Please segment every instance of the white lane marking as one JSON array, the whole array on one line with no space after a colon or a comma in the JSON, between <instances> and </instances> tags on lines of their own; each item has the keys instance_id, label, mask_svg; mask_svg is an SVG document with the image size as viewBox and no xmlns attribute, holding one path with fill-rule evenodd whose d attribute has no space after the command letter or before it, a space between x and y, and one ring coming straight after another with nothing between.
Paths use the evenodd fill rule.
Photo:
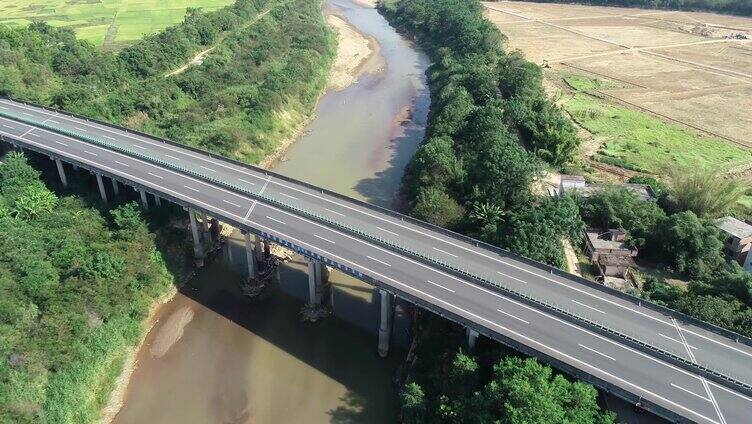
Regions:
<instances>
[{"instance_id":1,"label":"white lane marking","mask_svg":"<svg viewBox=\"0 0 752 424\"><path fill-rule=\"evenodd\" d=\"M217 171L211 168L209 168L205 166L199 166L202 168L207 170L211 172L215 172Z\"/></svg>"},{"instance_id":2,"label":"white lane marking","mask_svg":"<svg viewBox=\"0 0 752 424\"><path fill-rule=\"evenodd\" d=\"M319 199L354 211L425 236L433 239L459 248L497 262L512 266L565 287L596 298L662 323L668 325L672 324L661 319L601 297L565 283L559 282L533 272L515 266L495 257L474 250L465 246L458 245L441 238L416 229L354 207L340 203L331 199L324 197L275 181L275 184ZM261 172L239 167L235 167L219 162L208 159L204 156L200 156L159 142L153 141L147 137L136 137L126 132L116 131L104 125L94 125L88 121L83 121L61 115L62 119L82 124L115 134L136 140L169 150L178 151L191 157L213 163L228 169L261 179L264 177L253 174ZM751 357L752 353L728 345L720 341L686 329L685 331L719 345ZM24 105L20 105L7 101L7 103L19 108L36 111L36 109ZM381 231L389 231L378 227ZM59 123L51 119L50 122Z\"/></svg>"},{"instance_id":3,"label":"white lane marking","mask_svg":"<svg viewBox=\"0 0 752 424\"><path fill-rule=\"evenodd\" d=\"M54 123L56 124L60 124L60 122L50 119L48 122Z\"/></svg>"},{"instance_id":4,"label":"white lane marking","mask_svg":"<svg viewBox=\"0 0 752 424\"><path fill-rule=\"evenodd\" d=\"M237 207L242 207L239 204L225 200L226 199L222 199L223 202Z\"/></svg>"},{"instance_id":5,"label":"white lane marking","mask_svg":"<svg viewBox=\"0 0 752 424\"><path fill-rule=\"evenodd\" d=\"M269 205L264 206L297 219L330 231L380 251L384 253L426 269L430 272L436 273L493 296L513 303L573 328L626 350L691 377L700 380L698 376L668 363L659 360L651 355L643 353L597 334L578 326L506 297L476 284L471 283L431 267L422 263L399 255L393 252L377 246L368 243L363 240L335 230L318 223L309 220L293 214L284 210L273 207Z\"/></svg>"},{"instance_id":6,"label":"white lane marking","mask_svg":"<svg viewBox=\"0 0 752 424\"><path fill-rule=\"evenodd\" d=\"M115 163L116 163L123 166L128 167L129 167L131 166L127 164L119 161L115 161Z\"/></svg>"},{"instance_id":7,"label":"white lane marking","mask_svg":"<svg viewBox=\"0 0 752 424\"><path fill-rule=\"evenodd\" d=\"M607 314L603 311L585 304L576 300L572 299L572 302L584 307L588 308L597 312L604 314Z\"/></svg>"},{"instance_id":8,"label":"white lane marking","mask_svg":"<svg viewBox=\"0 0 752 424\"><path fill-rule=\"evenodd\" d=\"M31 127L30 129L25 132L21 135L22 138L28 134L35 129L36 129L35 127Z\"/></svg>"},{"instance_id":9,"label":"white lane marking","mask_svg":"<svg viewBox=\"0 0 752 424\"><path fill-rule=\"evenodd\" d=\"M249 217L252 212L257 204L257 200L254 200L248 210L244 218L244 221L248 220ZM263 193L272 177L270 175L266 180L266 181L260 190L258 194L260 195L263 194Z\"/></svg>"},{"instance_id":10,"label":"white lane marking","mask_svg":"<svg viewBox=\"0 0 752 424\"><path fill-rule=\"evenodd\" d=\"M701 395L684 388L673 383L670 383L670 385L685 392L693 395L708 402L712 402L707 398Z\"/></svg>"},{"instance_id":11,"label":"white lane marking","mask_svg":"<svg viewBox=\"0 0 752 424\"><path fill-rule=\"evenodd\" d=\"M17 129L15 127L4 124L2 126L9 129L13 130Z\"/></svg>"},{"instance_id":12,"label":"white lane marking","mask_svg":"<svg viewBox=\"0 0 752 424\"><path fill-rule=\"evenodd\" d=\"M298 200L298 198L282 192L277 193L279 194L286 197L296 200Z\"/></svg>"},{"instance_id":13,"label":"white lane marking","mask_svg":"<svg viewBox=\"0 0 752 424\"><path fill-rule=\"evenodd\" d=\"M396 233L385 229L381 227L376 226L376 228L380 230L391 234L395 236L399 236L400 235Z\"/></svg>"},{"instance_id":14,"label":"white lane marking","mask_svg":"<svg viewBox=\"0 0 752 424\"><path fill-rule=\"evenodd\" d=\"M416 292L469 315L517 336L539 346L563 356L586 367L594 370L644 392L674 406L706 420L712 423L719 424L718 422L706 417L699 413L643 388L635 384L604 371L528 337L508 329L502 326L447 302L388 277L380 274L358 264L285 234L277 231L278 234L286 239L300 244L309 246L343 262L351 264L402 287L406 290ZM178 197L182 197L205 207L210 210L214 210L232 217L241 218L240 216L219 209L214 206L166 188L157 186L157 187ZM94 164L113 173L120 173L125 178L146 184L150 183L137 177L109 167L105 165ZM60 154L77 159L86 160L77 156L52 148ZM272 229L250 220L249 225L273 231ZM670 365L649 356L643 355L663 365L674 368ZM685 370L676 369L689 375ZM565 323L574 327L580 329L572 324ZM38 144L29 140L30 144Z\"/></svg>"},{"instance_id":15,"label":"white lane marking","mask_svg":"<svg viewBox=\"0 0 752 424\"><path fill-rule=\"evenodd\" d=\"M427 283L431 284L447 291L452 292L450 293L455 293L455 290L450 289L442 285L441 285L429 280L427 280Z\"/></svg>"},{"instance_id":16,"label":"white lane marking","mask_svg":"<svg viewBox=\"0 0 752 424\"><path fill-rule=\"evenodd\" d=\"M378 262L384 265L391 267L391 265L381 260L374 258L370 256L367 256L367 258L372 260L376 262Z\"/></svg>"},{"instance_id":17,"label":"white lane marking","mask_svg":"<svg viewBox=\"0 0 752 424\"><path fill-rule=\"evenodd\" d=\"M271 217L267 215L266 218L281 224L284 225L286 225L286 223L278 219Z\"/></svg>"},{"instance_id":18,"label":"white lane marking","mask_svg":"<svg viewBox=\"0 0 752 424\"><path fill-rule=\"evenodd\" d=\"M680 344L683 344L683 342L679 340L673 338L661 333L658 333L659 335L665 338ZM698 348L691 345L688 346L692 349L693 349L697 350Z\"/></svg>"},{"instance_id":19,"label":"white lane marking","mask_svg":"<svg viewBox=\"0 0 752 424\"><path fill-rule=\"evenodd\" d=\"M179 160L181 159L174 156L165 154L165 157L175 160Z\"/></svg>"},{"instance_id":20,"label":"white lane marking","mask_svg":"<svg viewBox=\"0 0 752 424\"><path fill-rule=\"evenodd\" d=\"M523 319L504 311L500 309L497 309L497 312L501 313L515 319L520 321L526 324L529 324L529 321Z\"/></svg>"},{"instance_id":21,"label":"white lane marking","mask_svg":"<svg viewBox=\"0 0 752 424\"><path fill-rule=\"evenodd\" d=\"M708 396L708 399L712 404L720 420L721 424L726 424L725 417L724 417L720 408L716 401L714 396L705 378L701 376L700 380ZM676 319L672 317L671 319L676 328L682 342L686 349L687 353L692 361L692 362L697 363L696 359L692 350L686 340L683 334L682 329Z\"/></svg>"},{"instance_id":22,"label":"white lane marking","mask_svg":"<svg viewBox=\"0 0 752 424\"><path fill-rule=\"evenodd\" d=\"M79 127L74 127L74 129L84 132L87 132L87 130Z\"/></svg>"},{"instance_id":23,"label":"white lane marking","mask_svg":"<svg viewBox=\"0 0 752 424\"><path fill-rule=\"evenodd\" d=\"M610 356L596 350L587 346L578 343L578 346L587 350L591 351L591 352L599 355L609 359L613 361L616 361L616 359Z\"/></svg>"},{"instance_id":24,"label":"white lane marking","mask_svg":"<svg viewBox=\"0 0 752 424\"><path fill-rule=\"evenodd\" d=\"M713 387L719 388L727 392L735 395L749 402L752 402L752 398L732 390L724 386L718 384L712 381L708 381L709 384L715 386Z\"/></svg>"},{"instance_id":25,"label":"white lane marking","mask_svg":"<svg viewBox=\"0 0 752 424\"><path fill-rule=\"evenodd\" d=\"M242 179L238 178L238 180L244 183L251 185L255 185L255 183Z\"/></svg>"},{"instance_id":26,"label":"white lane marking","mask_svg":"<svg viewBox=\"0 0 752 424\"><path fill-rule=\"evenodd\" d=\"M335 242L325 238L316 234L313 234L314 236L315 237L330 243L332 244L336 244Z\"/></svg>"},{"instance_id":27,"label":"white lane marking","mask_svg":"<svg viewBox=\"0 0 752 424\"><path fill-rule=\"evenodd\" d=\"M411 291L422 295L463 313L516 336L538 346L562 356L587 368L591 369L625 384L674 406L714 424L720 424L720 423L684 406L679 404L629 381L623 379L615 375L596 367L529 337L454 305L437 297L400 282L361 265L317 247L308 243L277 231L279 236L289 241L316 249L328 256L344 263L348 263L376 276L389 281L396 285L403 287L407 291ZM253 221L249 221L250 225L265 229L269 231L275 231L271 229ZM658 363L666 364L655 359Z\"/></svg>"},{"instance_id":28,"label":"white lane marking","mask_svg":"<svg viewBox=\"0 0 752 424\"><path fill-rule=\"evenodd\" d=\"M161 176L150 172L148 172L148 174L154 177L161 179L165 178Z\"/></svg>"},{"instance_id":29,"label":"white lane marking","mask_svg":"<svg viewBox=\"0 0 752 424\"><path fill-rule=\"evenodd\" d=\"M68 144L66 143L55 140L52 140L56 143L64 146L68 146Z\"/></svg>"},{"instance_id":30,"label":"white lane marking","mask_svg":"<svg viewBox=\"0 0 752 424\"><path fill-rule=\"evenodd\" d=\"M23 115L24 113L24 115L33 117L34 115L31 114L26 112L22 112Z\"/></svg>"},{"instance_id":31,"label":"white lane marking","mask_svg":"<svg viewBox=\"0 0 752 424\"><path fill-rule=\"evenodd\" d=\"M133 146L140 149L145 150L149 150L146 147L134 144Z\"/></svg>"},{"instance_id":32,"label":"white lane marking","mask_svg":"<svg viewBox=\"0 0 752 424\"><path fill-rule=\"evenodd\" d=\"M346 217L346 215L336 211L326 208L324 209L327 211L343 217Z\"/></svg>"},{"instance_id":33,"label":"white lane marking","mask_svg":"<svg viewBox=\"0 0 752 424\"><path fill-rule=\"evenodd\" d=\"M525 281L520 279L504 273L497 271L497 273L503 276L514 280L520 282L524 284L529 284Z\"/></svg>"},{"instance_id":34,"label":"white lane marking","mask_svg":"<svg viewBox=\"0 0 752 424\"><path fill-rule=\"evenodd\" d=\"M83 152L89 154L89 155L98 156L98 154L90 151L84 150L83 151Z\"/></svg>"},{"instance_id":35,"label":"white lane marking","mask_svg":"<svg viewBox=\"0 0 752 424\"><path fill-rule=\"evenodd\" d=\"M113 141L117 139L114 138L106 135L102 135L102 137L110 140L114 140Z\"/></svg>"},{"instance_id":36,"label":"white lane marking","mask_svg":"<svg viewBox=\"0 0 752 424\"><path fill-rule=\"evenodd\" d=\"M201 191L195 188L184 185L184 187L195 192L199 192Z\"/></svg>"},{"instance_id":37,"label":"white lane marking","mask_svg":"<svg viewBox=\"0 0 752 424\"><path fill-rule=\"evenodd\" d=\"M0 106L0 109L7 110L8 110L8 108L3 106Z\"/></svg>"},{"instance_id":38,"label":"white lane marking","mask_svg":"<svg viewBox=\"0 0 752 424\"><path fill-rule=\"evenodd\" d=\"M435 247L433 247L433 249L440 252L453 257L456 258L458 258L458 256L449 252L439 249Z\"/></svg>"},{"instance_id":39,"label":"white lane marking","mask_svg":"<svg viewBox=\"0 0 752 424\"><path fill-rule=\"evenodd\" d=\"M503 299L524 308L537 313L541 315L594 337L607 342L628 351L638 355L676 371L699 380L700 377L674 365L664 362L653 356L649 355L605 337L554 316L541 311L517 301L501 296L497 296Z\"/></svg>"}]
</instances>

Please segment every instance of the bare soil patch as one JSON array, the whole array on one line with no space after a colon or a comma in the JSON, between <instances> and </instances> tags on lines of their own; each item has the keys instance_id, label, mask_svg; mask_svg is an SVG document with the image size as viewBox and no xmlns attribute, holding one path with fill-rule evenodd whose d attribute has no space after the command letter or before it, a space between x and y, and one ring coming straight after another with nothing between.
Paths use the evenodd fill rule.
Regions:
<instances>
[{"instance_id":1,"label":"bare soil patch","mask_svg":"<svg viewBox=\"0 0 752 424\"><path fill-rule=\"evenodd\" d=\"M722 138L730 143L752 148L752 77L752 19L708 13L659 11L640 9L518 2L485 2L487 17L508 36L510 47L521 50L528 59L539 64L549 63L553 71L562 71L619 82L620 87L602 87L597 90L606 98L706 134Z\"/></svg>"}]
</instances>

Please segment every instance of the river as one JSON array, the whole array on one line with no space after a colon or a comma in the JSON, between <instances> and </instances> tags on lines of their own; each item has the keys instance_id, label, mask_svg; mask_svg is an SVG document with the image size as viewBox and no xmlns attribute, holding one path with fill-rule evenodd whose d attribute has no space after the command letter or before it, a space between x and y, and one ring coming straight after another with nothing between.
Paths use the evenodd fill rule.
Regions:
<instances>
[{"instance_id":1,"label":"river","mask_svg":"<svg viewBox=\"0 0 752 424\"><path fill-rule=\"evenodd\" d=\"M279 269L279 283L260 299L251 301L240 295L238 288L246 262L242 244L236 236L229 241L223 257L203 269L173 299L158 310L156 322L137 355L137 364L115 423L393 423L397 410L393 375L405 352L399 348L407 339L404 305L398 305L393 348L386 360L377 356L375 330L378 317L373 288L335 271L331 273L333 316L314 324L300 322L298 313L308 290L304 264L298 258ZM316 116L299 142L292 146L275 171L383 206L391 206L406 164L422 139L430 100L424 76L429 60L395 32L375 10L342 0L331 0L326 4L360 31L376 39L386 64L382 72L362 76L358 83L344 90L325 94L317 105Z\"/></svg>"}]
</instances>

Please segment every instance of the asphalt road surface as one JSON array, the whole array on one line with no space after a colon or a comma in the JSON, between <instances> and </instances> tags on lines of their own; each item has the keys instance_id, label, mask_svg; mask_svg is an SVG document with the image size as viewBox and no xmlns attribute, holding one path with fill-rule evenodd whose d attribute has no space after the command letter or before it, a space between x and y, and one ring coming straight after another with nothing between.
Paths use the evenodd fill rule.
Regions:
<instances>
[{"instance_id":1,"label":"asphalt road surface","mask_svg":"<svg viewBox=\"0 0 752 424\"><path fill-rule=\"evenodd\" d=\"M180 172L74 138L26 124L14 119L0 117L0 135L13 138L32 149L41 148L65 160L69 159L149 188L153 192L168 195L216 215L294 243L412 296L576 368L589 375L642 397L691 421L722 424L752 422L752 398L683 369L658 357L622 344L617 337L605 337L548 312L510 298L488 288L459 278L436 267L394 252L346 232ZM501 254L351 202L264 173L137 134L4 99L0 101L0 112L110 142L236 185L377 236L488 279L652 345L747 383L752 382L752 347L608 293L519 260L512 255Z\"/></svg>"}]
</instances>

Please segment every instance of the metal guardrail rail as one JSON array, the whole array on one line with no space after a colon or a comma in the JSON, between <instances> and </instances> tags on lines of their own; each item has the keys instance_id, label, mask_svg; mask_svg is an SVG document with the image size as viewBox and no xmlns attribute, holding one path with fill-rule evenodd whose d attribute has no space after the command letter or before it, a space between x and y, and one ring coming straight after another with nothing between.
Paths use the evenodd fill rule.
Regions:
<instances>
[{"instance_id":1,"label":"metal guardrail rail","mask_svg":"<svg viewBox=\"0 0 752 424\"><path fill-rule=\"evenodd\" d=\"M0 116L77 139L155 164L203 180L257 200L295 213L353 235L361 237L380 246L430 265L435 266L458 277L467 279L479 285L489 287L497 291L533 306L540 307L558 316L590 329L600 334L620 339L626 344L667 360L672 363L731 388L752 396L752 386L731 376L727 372L717 370L701 364L695 363L642 340L637 336L629 334L625 331L611 328L597 321L545 301L537 299L530 295L506 286L495 280L452 265L426 254L399 245L391 241L349 226L337 221L263 194L256 193L236 185L185 167L132 150L98 138L53 126L46 123L0 110Z\"/></svg>"}]
</instances>

